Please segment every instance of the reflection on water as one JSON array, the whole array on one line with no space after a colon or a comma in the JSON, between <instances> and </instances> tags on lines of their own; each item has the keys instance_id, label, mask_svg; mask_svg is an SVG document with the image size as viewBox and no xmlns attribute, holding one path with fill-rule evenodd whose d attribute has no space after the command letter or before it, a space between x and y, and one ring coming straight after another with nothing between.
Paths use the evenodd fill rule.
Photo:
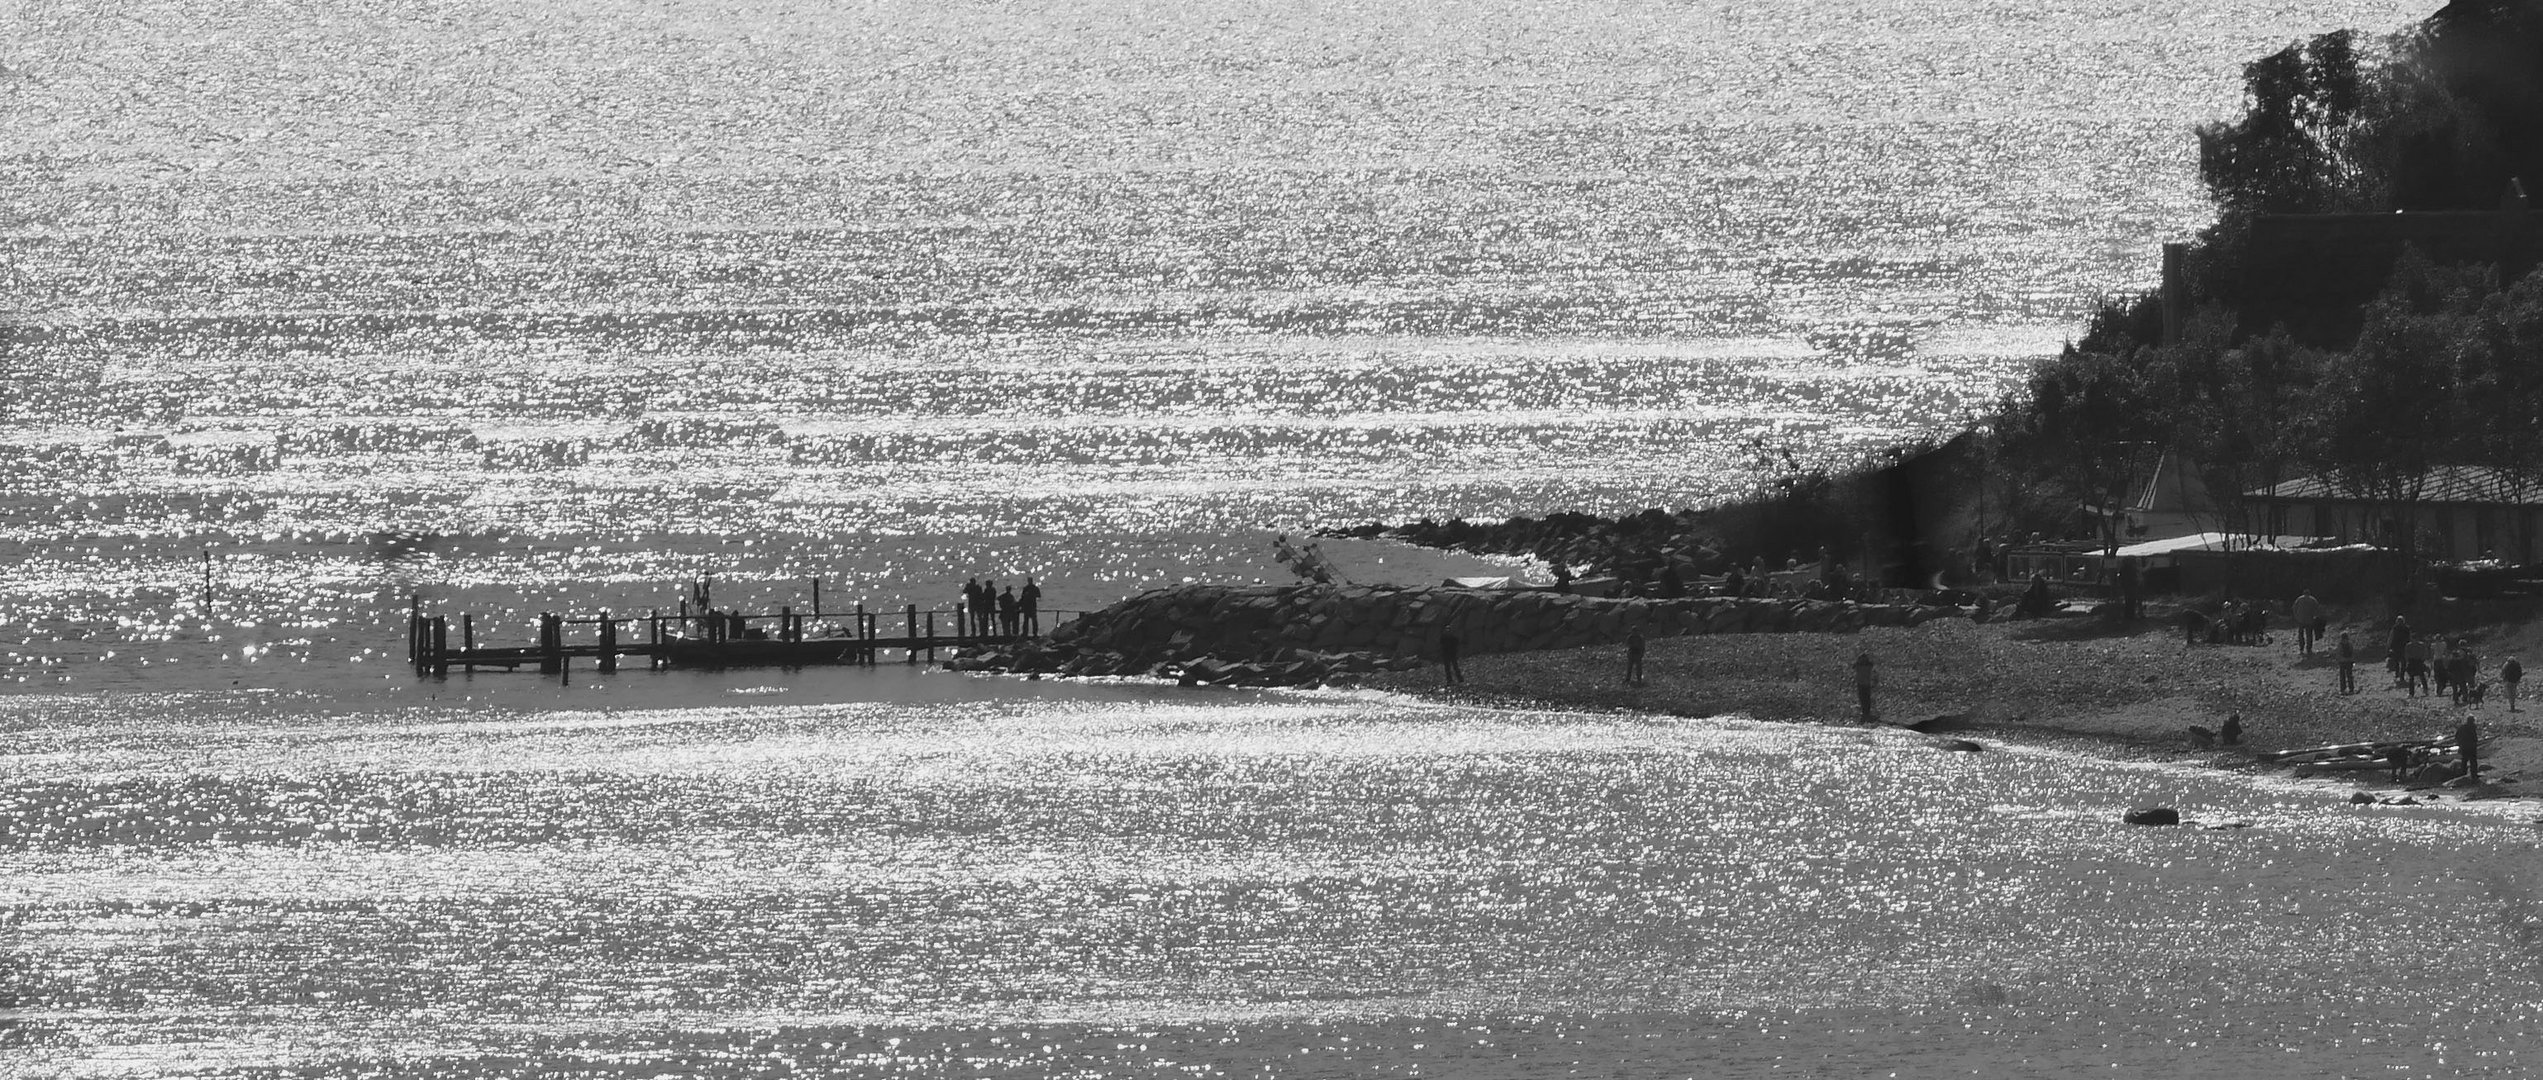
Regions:
<instances>
[{"instance_id":1,"label":"reflection on water","mask_svg":"<svg viewBox=\"0 0 2543 1080\"><path fill-rule=\"evenodd\" d=\"M976 680L921 670L414 679L397 659L399 615L417 601L515 643L538 611L667 610L704 574L726 605L942 606L966 577L1040 575L1049 611L1188 579L1275 579L1268 534L1356 521L1695 505L1745 486L1752 438L1816 460L1952 428L2065 338L2089 297L2145 286L2159 245L2204 223L2188 129L2231 108L2240 63L2297 35L2418 15L2377 0L2304 9L1927 3L1328 6L1060 4L1029 12L898 2L821 13L762 3L202 5L143 2L19 10L0 63L0 267L0 972L0 1075L571 1076L1873 1073L2515 1074L2535 995L2529 834L2031 755L1940 755L1855 734L1444 709L1402 702ZM1335 542L1357 580L1420 581L1481 566ZM2119 831L2110 813L2149 800L2252 829Z\"/></svg>"},{"instance_id":2,"label":"reflection on water","mask_svg":"<svg viewBox=\"0 0 2543 1080\"><path fill-rule=\"evenodd\" d=\"M2513 1067L2501 1038L2536 1020L2530 828L2345 807L2326 795L2036 754L1943 754L1889 734L1475 710L1355 696L1207 695L1123 687L1092 698L558 713L398 711L199 727L185 712L29 699L76 746L6 760L0 878L11 960L2 977L30 1068L158 1073L284 1065L316 1075L373 1075L361 1061L390 1055L417 1075L763 1075L769 1067L965 1076L974 1064L1028 1074L1471 1069L1540 1075L1568 1055L1764 1068L2040 1055L2044 1070L2238 1059L2293 1076L2368 1063ZM2155 800L2236 829L2129 829L2112 823L2120 808Z\"/></svg>"}]
</instances>

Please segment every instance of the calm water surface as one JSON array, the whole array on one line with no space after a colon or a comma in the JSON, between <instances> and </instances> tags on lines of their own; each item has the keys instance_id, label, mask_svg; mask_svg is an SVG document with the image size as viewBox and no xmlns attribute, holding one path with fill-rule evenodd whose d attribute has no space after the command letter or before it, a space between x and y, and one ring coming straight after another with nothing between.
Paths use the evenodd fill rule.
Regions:
<instances>
[{"instance_id":1,"label":"calm water surface","mask_svg":"<svg viewBox=\"0 0 2543 1080\"><path fill-rule=\"evenodd\" d=\"M2189 130L2234 108L2240 63L2299 35L2422 15L2397 4L1861 2L1831 4L1049 5L44 4L15 8L0 58L0 928L0 1073L16 1076L1553 1075L2522 1075L2538 1002L2530 823L2350 809L2315 791L2025 753L1949 756L1859 733L1489 711L1386 700L991 682L913 671L414 680L397 662L399 614L416 599L518 642L535 611L667 608L702 574L723 604L942 605L965 576L1038 574L1064 610L1184 579L1275 579L1270 534L1356 520L1695 505L1751 483L1750 439L1831 457L1952 428L2068 336L2091 297L2148 285L2159 245L2204 223ZM1418 581L1490 565L1337 543L1355 578ZM2113 813L2156 800L2245 829L2125 831Z\"/></svg>"}]
</instances>

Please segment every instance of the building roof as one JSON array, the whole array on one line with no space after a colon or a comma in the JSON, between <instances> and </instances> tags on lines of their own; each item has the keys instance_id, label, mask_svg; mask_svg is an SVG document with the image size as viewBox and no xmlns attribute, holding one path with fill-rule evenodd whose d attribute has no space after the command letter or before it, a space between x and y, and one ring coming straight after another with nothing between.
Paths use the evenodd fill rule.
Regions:
<instances>
[{"instance_id":1,"label":"building roof","mask_svg":"<svg viewBox=\"0 0 2543 1080\"><path fill-rule=\"evenodd\" d=\"M2430 470L2420 502L2514 505L2543 505L2543 480L2529 480L2519 483L2503 471L2481 466L2439 466ZM2288 500L2379 501L2355 492L2331 478L2318 476L2295 479L2252 492L2253 496Z\"/></svg>"}]
</instances>

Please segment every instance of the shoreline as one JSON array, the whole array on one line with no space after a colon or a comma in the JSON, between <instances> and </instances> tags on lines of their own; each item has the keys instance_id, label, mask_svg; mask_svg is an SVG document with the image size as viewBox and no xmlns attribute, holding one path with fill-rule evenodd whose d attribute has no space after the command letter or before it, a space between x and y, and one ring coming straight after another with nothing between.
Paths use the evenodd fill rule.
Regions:
<instances>
[{"instance_id":1,"label":"shoreline","mask_svg":"<svg viewBox=\"0 0 2543 1080\"><path fill-rule=\"evenodd\" d=\"M2361 649L2357 695L2338 695L2334 663L2300 656L2284 632L2271 645L2185 645L2160 610L2131 628L2093 617L1998 622L1938 620L1911 628L1870 628L1854 633L1723 634L1651 639L1644 686L1624 686L1622 645L1467 657L1464 686L1444 686L1435 667L1370 676L1358 685L1438 701L1698 718L1738 715L1761 721L1858 728L1850 662L1858 651L1873 653L1880 673L1876 728L1928 723L1926 733L2083 753L2111 760L2151 761L2294 778L2292 770L2261 760L2269 750L2447 735L2467 712L2482 726L2484 778L2507 787L2506 803L2525 797L2516 782L2543 765L2543 728L2530 701L2514 714L2496 694L2484 705L2455 706L2443 698L2390 691L2379 653ZM2353 780L2323 778L2341 788L2430 802L2461 802L2460 788L2389 783L2381 770L2364 770ZM2237 712L2244 718L2245 742L2237 747L2200 746L2189 728L2215 729ZM2352 635L2362 640L2364 623L2351 619Z\"/></svg>"}]
</instances>

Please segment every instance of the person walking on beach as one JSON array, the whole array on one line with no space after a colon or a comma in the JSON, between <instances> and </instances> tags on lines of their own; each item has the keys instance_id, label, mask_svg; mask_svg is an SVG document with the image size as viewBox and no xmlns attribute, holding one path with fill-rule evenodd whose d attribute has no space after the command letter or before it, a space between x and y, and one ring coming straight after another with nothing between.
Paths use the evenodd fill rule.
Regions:
<instances>
[{"instance_id":1,"label":"person walking on beach","mask_svg":"<svg viewBox=\"0 0 2543 1080\"><path fill-rule=\"evenodd\" d=\"M2464 767L2464 776L2477 779L2479 767L2479 732L2475 718L2468 713L2456 730L2456 738L2459 755Z\"/></svg>"},{"instance_id":2,"label":"person walking on beach","mask_svg":"<svg viewBox=\"0 0 2543 1080\"><path fill-rule=\"evenodd\" d=\"M2354 695L2357 691L2354 671L2355 665L2355 647L2349 632L2344 630L2340 636L2336 648L2339 673L2339 692L2344 695Z\"/></svg>"},{"instance_id":3,"label":"person walking on beach","mask_svg":"<svg viewBox=\"0 0 2543 1080\"><path fill-rule=\"evenodd\" d=\"M2405 688L2409 696L2416 697L2422 689L2432 692L2430 674L2430 646L2426 640L2415 638L2407 643L2404 665Z\"/></svg>"},{"instance_id":4,"label":"person walking on beach","mask_svg":"<svg viewBox=\"0 0 2543 1080\"><path fill-rule=\"evenodd\" d=\"M1866 652L1860 652L1853 666L1861 721L1867 724L1874 722L1875 716L1873 697L1878 681L1874 659Z\"/></svg>"},{"instance_id":5,"label":"person walking on beach","mask_svg":"<svg viewBox=\"0 0 2543 1080\"><path fill-rule=\"evenodd\" d=\"M1450 685L1460 685L1463 681L1459 657L1460 638L1454 633L1443 629L1438 638L1438 654L1444 683Z\"/></svg>"},{"instance_id":6,"label":"person walking on beach","mask_svg":"<svg viewBox=\"0 0 2543 1080\"><path fill-rule=\"evenodd\" d=\"M2499 673L2499 678L2507 699L2509 712L2518 712L2519 687L2522 677L2522 666L2517 658L2511 657L2504 662Z\"/></svg>"},{"instance_id":7,"label":"person walking on beach","mask_svg":"<svg viewBox=\"0 0 2543 1080\"><path fill-rule=\"evenodd\" d=\"M2411 638L2411 633L2404 617L2396 615L2388 634L2386 661L2389 673L2392 677L2394 686L2398 688L2407 687L2406 674L2406 655Z\"/></svg>"},{"instance_id":8,"label":"person walking on beach","mask_svg":"<svg viewBox=\"0 0 2543 1080\"><path fill-rule=\"evenodd\" d=\"M1626 684L1630 686L1642 686L1644 679L1644 663L1646 651L1646 641L1640 630L1637 628L1629 631L1626 641Z\"/></svg>"},{"instance_id":9,"label":"person walking on beach","mask_svg":"<svg viewBox=\"0 0 2543 1080\"><path fill-rule=\"evenodd\" d=\"M2295 623L2300 655L2311 655L2315 644L2321 639L2325 621L2320 601L2308 589L2300 593L2293 604L2292 616Z\"/></svg>"},{"instance_id":10,"label":"person walking on beach","mask_svg":"<svg viewBox=\"0 0 2543 1080\"><path fill-rule=\"evenodd\" d=\"M1032 636L1040 637L1041 629L1038 613L1038 606L1041 595L1041 591L1032 576L1028 574L1024 588L1019 595L1020 608L1024 630Z\"/></svg>"}]
</instances>

